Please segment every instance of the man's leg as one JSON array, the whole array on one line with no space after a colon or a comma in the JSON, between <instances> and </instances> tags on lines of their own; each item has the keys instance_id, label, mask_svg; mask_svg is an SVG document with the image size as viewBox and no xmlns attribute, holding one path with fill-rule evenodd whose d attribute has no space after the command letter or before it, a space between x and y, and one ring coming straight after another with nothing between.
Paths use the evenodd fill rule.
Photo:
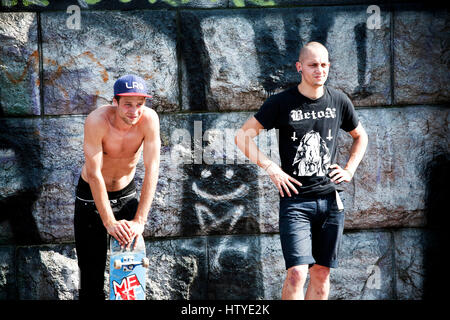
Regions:
<instances>
[{"instance_id":1,"label":"man's leg","mask_svg":"<svg viewBox=\"0 0 450 320\"><path fill-rule=\"evenodd\" d=\"M299 200L281 199L280 204L280 214L279 225L281 245L286 266L287 274L282 291L282 299L304 299L304 294L303 290L308 271L308 266L316 262L312 254L311 229L311 219L315 214L315 208L316 204L314 200Z\"/></svg>"},{"instance_id":2,"label":"man's leg","mask_svg":"<svg viewBox=\"0 0 450 320\"><path fill-rule=\"evenodd\" d=\"M80 281L79 300L104 300L104 276L106 260L107 246L107 233L101 222L100 216L95 211L95 204L76 200L74 221L75 229L75 238L78 263L80 274Z\"/></svg>"},{"instance_id":3,"label":"man's leg","mask_svg":"<svg viewBox=\"0 0 450 320\"><path fill-rule=\"evenodd\" d=\"M316 263L309 269L310 275L310 280L306 294L306 299L328 299L330 288L330 268L336 268L338 265L338 255L343 233L345 216L344 211L338 208L337 199L335 194L331 194L319 200L319 206L322 218L312 226L312 250Z\"/></svg>"},{"instance_id":4,"label":"man's leg","mask_svg":"<svg viewBox=\"0 0 450 320\"><path fill-rule=\"evenodd\" d=\"M308 269L308 265L300 265L298 266L294 266L288 269L286 279L285 279L282 291L282 300L304 300L304 293L303 291L305 282L307 277Z\"/></svg>"},{"instance_id":5,"label":"man's leg","mask_svg":"<svg viewBox=\"0 0 450 320\"><path fill-rule=\"evenodd\" d=\"M306 294L306 300L327 300L329 295L330 287L330 268L316 264L309 269L310 275L310 279L308 287Z\"/></svg>"}]
</instances>

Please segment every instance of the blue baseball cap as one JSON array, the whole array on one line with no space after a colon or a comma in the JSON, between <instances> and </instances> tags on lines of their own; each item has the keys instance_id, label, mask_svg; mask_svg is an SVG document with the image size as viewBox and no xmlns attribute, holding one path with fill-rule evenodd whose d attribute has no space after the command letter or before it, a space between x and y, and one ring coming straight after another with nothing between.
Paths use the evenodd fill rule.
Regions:
<instances>
[{"instance_id":1,"label":"blue baseball cap","mask_svg":"<svg viewBox=\"0 0 450 320\"><path fill-rule=\"evenodd\" d=\"M152 96L147 94L147 89L145 81L141 77L134 75L125 75L116 80L114 87L114 95L121 96L142 96L152 98Z\"/></svg>"}]
</instances>

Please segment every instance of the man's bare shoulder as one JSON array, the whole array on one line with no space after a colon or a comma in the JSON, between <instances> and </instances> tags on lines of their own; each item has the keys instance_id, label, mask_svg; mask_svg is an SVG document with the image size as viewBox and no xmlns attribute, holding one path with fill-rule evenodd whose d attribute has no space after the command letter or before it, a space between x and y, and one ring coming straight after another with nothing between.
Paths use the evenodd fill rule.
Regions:
<instances>
[{"instance_id":1,"label":"man's bare shoulder","mask_svg":"<svg viewBox=\"0 0 450 320\"><path fill-rule=\"evenodd\" d=\"M103 126L107 125L108 119L108 117L111 113L114 107L115 106L109 105L104 105L92 111L87 117L85 122L85 126L92 126L90 125L99 126Z\"/></svg>"},{"instance_id":2,"label":"man's bare shoulder","mask_svg":"<svg viewBox=\"0 0 450 320\"><path fill-rule=\"evenodd\" d=\"M157 113L152 109L148 108L145 108L142 118L143 121L142 122L143 127L149 129L158 129L159 131L159 117Z\"/></svg>"}]
</instances>

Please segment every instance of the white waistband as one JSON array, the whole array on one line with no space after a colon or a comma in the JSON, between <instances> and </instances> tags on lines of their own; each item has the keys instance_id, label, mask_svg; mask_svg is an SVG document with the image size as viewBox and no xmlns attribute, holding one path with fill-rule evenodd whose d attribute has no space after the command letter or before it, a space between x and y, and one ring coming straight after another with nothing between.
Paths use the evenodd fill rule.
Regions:
<instances>
[{"instance_id":1,"label":"white waistband","mask_svg":"<svg viewBox=\"0 0 450 320\"><path fill-rule=\"evenodd\" d=\"M109 201L113 203L116 203L117 201L122 199L131 197L136 195L136 192L134 192L130 194L116 199L110 199ZM83 199L77 196L76 197L76 198L82 201L87 202L92 202L92 203L96 201L92 200L89 200Z\"/></svg>"}]
</instances>

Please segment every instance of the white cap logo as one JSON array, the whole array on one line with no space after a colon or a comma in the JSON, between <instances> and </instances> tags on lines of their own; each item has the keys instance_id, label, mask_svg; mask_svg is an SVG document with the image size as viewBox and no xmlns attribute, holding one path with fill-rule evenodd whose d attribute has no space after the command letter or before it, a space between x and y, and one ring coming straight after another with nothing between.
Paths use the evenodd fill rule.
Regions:
<instances>
[{"instance_id":1,"label":"white cap logo","mask_svg":"<svg viewBox=\"0 0 450 320\"><path fill-rule=\"evenodd\" d=\"M132 87L131 85L130 87L128 82L125 82L126 87L127 89L131 89L136 88L140 90L144 90L144 88L143 84L133 81L132 83Z\"/></svg>"}]
</instances>

